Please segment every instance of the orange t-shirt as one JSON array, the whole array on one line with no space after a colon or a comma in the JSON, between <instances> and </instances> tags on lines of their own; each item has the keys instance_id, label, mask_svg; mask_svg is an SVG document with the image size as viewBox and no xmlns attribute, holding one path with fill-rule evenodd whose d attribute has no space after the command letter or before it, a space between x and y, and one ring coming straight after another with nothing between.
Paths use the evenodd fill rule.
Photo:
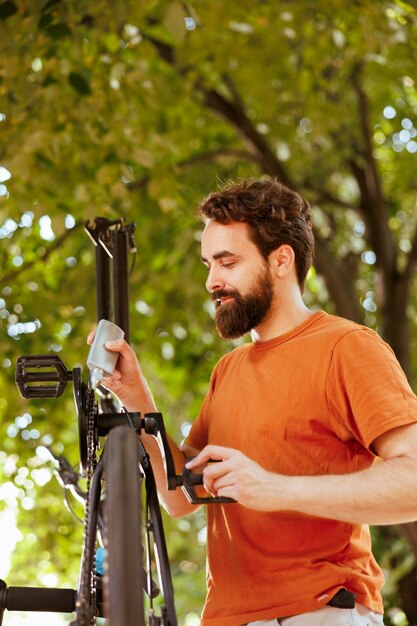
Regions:
<instances>
[{"instance_id":1,"label":"orange t-shirt","mask_svg":"<svg viewBox=\"0 0 417 626\"><path fill-rule=\"evenodd\" d=\"M396 427L417 421L417 401L391 349L371 330L344 319L318 312L290 332L264 343L245 344L223 357L214 370L206 399L186 441L192 447L202 449L207 443L238 449L269 471L289 475L318 475L351 473L368 467L377 460L371 446L378 436ZM203 626L236 626L252 621L284 617L313 610L325 604L342 586L354 592L358 602L378 612L383 612L380 590L383 584L383 575L371 553L370 533L367 526L342 522L289 512L258 512L239 504L207 505L207 522L208 592L202 616Z\"/></svg>"}]
</instances>

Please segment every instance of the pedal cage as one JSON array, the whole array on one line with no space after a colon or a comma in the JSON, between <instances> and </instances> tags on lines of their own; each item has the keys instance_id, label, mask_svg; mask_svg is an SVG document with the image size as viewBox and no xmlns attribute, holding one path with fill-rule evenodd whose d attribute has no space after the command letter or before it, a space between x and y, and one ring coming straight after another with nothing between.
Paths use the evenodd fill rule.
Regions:
<instances>
[{"instance_id":1,"label":"pedal cage","mask_svg":"<svg viewBox=\"0 0 417 626\"><path fill-rule=\"evenodd\" d=\"M73 377L73 372L68 370L58 355L50 354L46 355L21 356L17 359L15 379L16 384L22 397L27 399L32 398L56 398L62 395L68 381L71 381Z\"/></svg>"}]
</instances>

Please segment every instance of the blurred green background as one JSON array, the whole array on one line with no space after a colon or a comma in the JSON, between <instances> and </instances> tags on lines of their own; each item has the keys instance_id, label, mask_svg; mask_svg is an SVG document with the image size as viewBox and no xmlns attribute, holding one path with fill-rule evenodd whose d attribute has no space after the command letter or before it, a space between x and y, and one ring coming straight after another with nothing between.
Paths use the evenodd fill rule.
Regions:
<instances>
[{"instance_id":1,"label":"blurred green background","mask_svg":"<svg viewBox=\"0 0 417 626\"><path fill-rule=\"evenodd\" d=\"M197 414L214 364L232 345L220 342L214 332L211 305L204 288L205 272L199 260L200 225L194 217L198 200L228 178L274 175L304 195L313 207L317 252L305 295L308 305L348 317L376 329L391 344L415 389L417 378L415 267L417 258L416 210L417 96L416 84L417 16L416 2L323 0L232 2L209 0L190 2L161 1L0 0L0 401L1 431L0 470L0 574L9 584L76 585L82 529L63 505L62 493L43 450L48 444L77 464L78 434L71 390L55 401L29 402L19 397L14 382L14 366L18 355L57 352L69 368L86 366L86 336L96 323L94 249L82 225L96 216L135 222L138 253L130 284L132 340L171 435L179 442ZM401 626L417 624L417 525L373 529L375 552L386 574L386 624ZM203 603L205 579L205 522L202 510L188 519L166 521L180 625L195 626ZM9 614L7 624L35 623L33 618ZM51 624L62 623L53 615Z\"/></svg>"}]
</instances>

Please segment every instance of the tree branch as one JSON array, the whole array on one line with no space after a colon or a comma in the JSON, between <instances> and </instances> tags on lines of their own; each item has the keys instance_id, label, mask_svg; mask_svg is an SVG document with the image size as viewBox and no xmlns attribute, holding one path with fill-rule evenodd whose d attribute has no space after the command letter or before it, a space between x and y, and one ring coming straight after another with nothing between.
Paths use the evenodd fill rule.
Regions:
<instances>
[{"instance_id":1,"label":"tree branch","mask_svg":"<svg viewBox=\"0 0 417 626\"><path fill-rule=\"evenodd\" d=\"M230 123L246 145L249 152L257 162L263 172L271 176L277 176L285 184L295 190L295 185L283 165L264 138L257 130L253 123L246 114L245 107L242 100L229 76L223 75L223 81L228 90L231 97L230 99L225 98L217 89L204 87L202 76L196 82L197 90L203 95L206 106ZM144 37L154 45L160 57L170 65L176 67L175 53L172 47L144 34ZM191 67L176 68L180 74L187 74Z\"/></svg>"},{"instance_id":2,"label":"tree branch","mask_svg":"<svg viewBox=\"0 0 417 626\"><path fill-rule=\"evenodd\" d=\"M238 159L247 160L248 156L247 151L239 150L228 150L220 149L209 152L205 152L192 155L188 158L173 164L171 168L182 168L194 165L200 163L204 163L212 161L219 157L230 157ZM147 174L140 179L135 180L126 184L127 188L131 191L144 188L151 178L150 174Z\"/></svg>"},{"instance_id":3,"label":"tree branch","mask_svg":"<svg viewBox=\"0 0 417 626\"><path fill-rule=\"evenodd\" d=\"M358 110L363 146L362 154L364 161L363 169L354 159L350 163L353 174L357 180L361 195L360 208L369 227L368 232L371 239L372 246L377 256L379 266L383 271L385 282L390 280L396 264L396 252L392 233L389 227L387 206L384 199L375 160L373 154L373 150L368 99L360 83L360 74L361 68L359 64L352 73L351 81L357 96Z\"/></svg>"},{"instance_id":4,"label":"tree branch","mask_svg":"<svg viewBox=\"0 0 417 626\"><path fill-rule=\"evenodd\" d=\"M247 147L249 152L258 164L261 170L271 176L277 176L284 184L295 190L296 185L266 140L257 130L253 123L246 114L245 107L235 88L231 86L231 78L226 78L225 82L232 97L229 101L218 90L205 88L200 81L198 87L200 92L203 94L207 107L214 111L220 116L230 123L241 138Z\"/></svg>"},{"instance_id":5,"label":"tree branch","mask_svg":"<svg viewBox=\"0 0 417 626\"><path fill-rule=\"evenodd\" d=\"M303 182L303 187L310 193L315 193L315 202L319 205L329 205L336 206L342 209L352 209L357 210L351 204L344 201L327 190L318 187L311 181L306 178Z\"/></svg>"}]
</instances>

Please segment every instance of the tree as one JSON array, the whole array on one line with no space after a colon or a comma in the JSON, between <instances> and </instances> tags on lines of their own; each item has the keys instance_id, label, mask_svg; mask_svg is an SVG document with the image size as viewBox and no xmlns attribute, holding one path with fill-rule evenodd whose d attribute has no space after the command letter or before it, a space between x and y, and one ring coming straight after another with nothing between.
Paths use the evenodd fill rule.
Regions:
<instances>
[{"instance_id":1,"label":"tree","mask_svg":"<svg viewBox=\"0 0 417 626\"><path fill-rule=\"evenodd\" d=\"M267 175L276 176L308 198L313 207L317 245L315 267L308 278L307 302L374 327L392 346L413 385L416 372L416 320L413 291L417 253L415 222L416 85L413 79L416 53L416 11L412 2L293 2L229 3L197 2L119 2L73 3L54 1L0 2L1 56L0 108L3 139L0 162L12 175L1 190L2 282L2 321L10 336L1 338L5 365L13 362L16 354L58 349L75 362L81 362L85 335L94 322L92 249L79 226L96 214L137 221L139 260L132 286L132 312L138 322L131 339L141 350L160 405L174 429L193 418L201 401L212 365L226 348L214 340L198 264L198 228L191 207L222 178ZM77 433L66 434L70 399L47 411L57 424L47 424L45 415L34 407L40 430L70 446ZM376 535L376 544L406 553L405 543L398 542L398 528ZM3 407L3 423L29 409L10 395ZM416 556L417 536L414 524L400 528ZM20 449L16 438L5 443L7 456ZM4 391L11 385L12 366L4 367ZM411 620L412 610L402 591L403 606ZM407 572L413 569L415 560L407 561Z\"/></svg>"}]
</instances>

